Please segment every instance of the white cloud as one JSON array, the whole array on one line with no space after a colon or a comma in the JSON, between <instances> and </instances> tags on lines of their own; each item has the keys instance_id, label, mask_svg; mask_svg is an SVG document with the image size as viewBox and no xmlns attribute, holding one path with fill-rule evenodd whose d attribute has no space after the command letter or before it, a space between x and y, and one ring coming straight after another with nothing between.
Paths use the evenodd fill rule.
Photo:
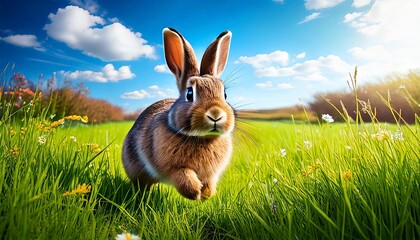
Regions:
<instances>
[{"instance_id":1,"label":"white cloud","mask_svg":"<svg viewBox=\"0 0 420 240\"><path fill-rule=\"evenodd\" d=\"M140 58L138 57L156 58L154 46L146 45L147 41L141 38L141 33L132 31L120 23L116 22L105 26L105 20L100 17L92 15L86 10L76 6L66 6L68 7L58 9L56 14L49 14L48 18L51 20L51 24L46 24L44 28L49 36L55 40L63 42L71 48L83 51L84 54L98 58L104 61L133 60Z\"/></svg>"},{"instance_id":2,"label":"white cloud","mask_svg":"<svg viewBox=\"0 0 420 240\"><path fill-rule=\"evenodd\" d=\"M239 59L241 62L246 63L251 65L255 68L260 68L266 65L269 65L273 63L277 63L283 66L288 65L289 55L287 52L283 51L276 51L268 54L258 54L255 56L240 56Z\"/></svg>"},{"instance_id":3,"label":"white cloud","mask_svg":"<svg viewBox=\"0 0 420 240\"><path fill-rule=\"evenodd\" d=\"M116 82L122 80L130 79L135 77L135 74L131 72L130 67L128 66L121 66L117 71L114 67L113 64L108 64L104 66L100 72L88 71L77 71L79 70L72 72L64 72L63 75L65 78L86 80L88 81L105 83L108 82Z\"/></svg>"},{"instance_id":4,"label":"white cloud","mask_svg":"<svg viewBox=\"0 0 420 240\"><path fill-rule=\"evenodd\" d=\"M380 45L376 45L369 47L365 48L355 47L348 50L348 51L353 57L361 59L381 61L386 60L390 58L391 54L384 46Z\"/></svg>"},{"instance_id":5,"label":"white cloud","mask_svg":"<svg viewBox=\"0 0 420 240\"><path fill-rule=\"evenodd\" d=\"M293 87L293 85L289 83L279 83L278 85L277 83L277 88L280 89L284 90L288 89L292 89Z\"/></svg>"},{"instance_id":6,"label":"white cloud","mask_svg":"<svg viewBox=\"0 0 420 240\"><path fill-rule=\"evenodd\" d=\"M352 4L353 7L358 8L363 7L370 4L371 0L354 0Z\"/></svg>"},{"instance_id":7,"label":"white cloud","mask_svg":"<svg viewBox=\"0 0 420 240\"><path fill-rule=\"evenodd\" d=\"M124 93L120 96L123 99L140 99L149 98L153 96L145 90L137 90L139 91L135 91Z\"/></svg>"},{"instance_id":8,"label":"white cloud","mask_svg":"<svg viewBox=\"0 0 420 240\"><path fill-rule=\"evenodd\" d=\"M282 4L284 3L284 0L273 0L275 3Z\"/></svg>"},{"instance_id":9,"label":"white cloud","mask_svg":"<svg viewBox=\"0 0 420 240\"><path fill-rule=\"evenodd\" d=\"M365 47L355 47L347 51L355 58L359 71L359 79L364 80L372 80L386 76L390 74L399 73L403 74L410 70L418 70L420 67L418 56L420 56L420 33L417 29L420 21L420 15L417 13L420 8L420 1L416 0L406 0L402 1L396 0L376 0L366 11L359 13L350 13L345 16L344 21L346 23L367 39L371 46Z\"/></svg>"},{"instance_id":10,"label":"white cloud","mask_svg":"<svg viewBox=\"0 0 420 240\"><path fill-rule=\"evenodd\" d=\"M360 12L352 12L354 13L349 13L344 16L344 21L342 22L347 23L348 23L352 22L358 18L364 13Z\"/></svg>"},{"instance_id":11,"label":"white cloud","mask_svg":"<svg viewBox=\"0 0 420 240\"><path fill-rule=\"evenodd\" d=\"M327 78L321 74L323 73L317 72L313 72L315 73L303 74L298 75L293 79L301 81L315 81L319 82L324 81L328 81L328 78Z\"/></svg>"},{"instance_id":12,"label":"white cloud","mask_svg":"<svg viewBox=\"0 0 420 240\"><path fill-rule=\"evenodd\" d=\"M99 5L93 0L71 0L70 3L78 6L89 11L91 13L97 13L99 9Z\"/></svg>"},{"instance_id":13,"label":"white cloud","mask_svg":"<svg viewBox=\"0 0 420 240\"><path fill-rule=\"evenodd\" d=\"M301 52L303 53L300 53L297 55L296 56L297 59L301 59L305 58L306 54L306 52Z\"/></svg>"},{"instance_id":14,"label":"white cloud","mask_svg":"<svg viewBox=\"0 0 420 240\"><path fill-rule=\"evenodd\" d=\"M273 90L278 89L282 90L291 89L293 88L293 85L289 83L279 83L275 85L270 81L265 82L255 83L256 87L266 89L271 89Z\"/></svg>"},{"instance_id":15,"label":"white cloud","mask_svg":"<svg viewBox=\"0 0 420 240\"><path fill-rule=\"evenodd\" d=\"M45 50L38 41L37 38L38 37L34 35L24 34L16 34L18 35L13 35L6 37L0 38L0 40L13 45L21 47L26 47L33 48L39 51L45 51Z\"/></svg>"},{"instance_id":16,"label":"white cloud","mask_svg":"<svg viewBox=\"0 0 420 240\"><path fill-rule=\"evenodd\" d=\"M168 89L162 90L159 86L155 85L152 85L148 87L150 91L143 90L143 89L125 93L123 93L120 97L124 99L136 99L155 98L159 98L176 97L176 95L174 95L178 92L172 89Z\"/></svg>"},{"instance_id":17,"label":"white cloud","mask_svg":"<svg viewBox=\"0 0 420 240\"><path fill-rule=\"evenodd\" d=\"M364 12L358 17L351 20L348 19L347 23L363 35L384 42L392 42L401 41L418 44L420 41L420 33L417 29L420 21L420 14L418 14L418 9L420 9L420 1L416 0L406 0L402 1L398 0L377 0L372 5L368 12Z\"/></svg>"},{"instance_id":18,"label":"white cloud","mask_svg":"<svg viewBox=\"0 0 420 240\"><path fill-rule=\"evenodd\" d=\"M273 86L271 81L266 81L268 82L262 82L254 84L256 85L256 87L261 88L271 88Z\"/></svg>"},{"instance_id":19,"label":"white cloud","mask_svg":"<svg viewBox=\"0 0 420 240\"><path fill-rule=\"evenodd\" d=\"M307 16L301 21L297 24L302 24L313 20L321 17L320 15L322 14L319 12L315 12Z\"/></svg>"},{"instance_id":20,"label":"white cloud","mask_svg":"<svg viewBox=\"0 0 420 240\"><path fill-rule=\"evenodd\" d=\"M305 8L308 10L315 10L319 9L330 8L335 6L339 4L345 0L305 0Z\"/></svg>"},{"instance_id":21,"label":"white cloud","mask_svg":"<svg viewBox=\"0 0 420 240\"><path fill-rule=\"evenodd\" d=\"M112 17L114 18L110 18L107 20L113 23L118 22L120 22L120 20L116 17Z\"/></svg>"},{"instance_id":22,"label":"white cloud","mask_svg":"<svg viewBox=\"0 0 420 240\"><path fill-rule=\"evenodd\" d=\"M259 68L255 68L255 73L257 77L292 77L296 80L313 81L325 81L330 80L324 76L325 74L332 75L344 75L352 71L353 67L345 61L338 56L334 55L329 55L327 56L322 56L315 60L308 60L301 63L295 63L294 65L286 67L272 66ZM271 82L266 82L264 83L258 83L257 87L270 87Z\"/></svg>"},{"instance_id":23,"label":"white cloud","mask_svg":"<svg viewBox=\"0 0 420 240\"><path fill-rule=\"evenodd\" d=\"M257 69L255 73L257 77L281 77L295 75L296 73L295 69L291 67L277 67L271 66L269 67Z\"/></svg>"},{"instance_id":24,"label":"white cloud","mask_svg":"<svg viewBox=\"0 0 420 240\"><path fill-rule=\"evenodd\" d=\"M167 66L163 64L161 65L157 65L154 67L154 71L161 73L171 73Z\"/></svg>"}]
</instances>

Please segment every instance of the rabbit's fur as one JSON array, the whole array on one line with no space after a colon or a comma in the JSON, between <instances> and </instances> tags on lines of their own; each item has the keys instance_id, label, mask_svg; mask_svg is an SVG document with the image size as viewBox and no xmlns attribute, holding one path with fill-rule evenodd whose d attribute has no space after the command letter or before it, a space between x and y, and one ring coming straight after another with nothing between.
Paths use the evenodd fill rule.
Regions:
<instances>
[{"instance_id":1,"label":"rabbit's fur","mask_svg":"<svg viewBox=\"0 0 420 240\"><path fill-rule=\"evenodd\" d=\"M148 187L155 183L162 181L171 183L185 197L191 199L206 199L215 194L217 181L230 160L232 149L231 131L233 131L235 118L233 109L226 101L226 96L223 82L219 78L227 61L231 37L231 32L227 31L223 32L216 40L211 43L205 52L199 70L194 52L190 44L176 30L165 28L163 32L165 56L168 67L177 79L177 84L180 95L178 99L164 99L153 104L142 112L127 135L124 142L122 156L125 171L131 180L141 185Z\"/></svg>"}]
</instances>

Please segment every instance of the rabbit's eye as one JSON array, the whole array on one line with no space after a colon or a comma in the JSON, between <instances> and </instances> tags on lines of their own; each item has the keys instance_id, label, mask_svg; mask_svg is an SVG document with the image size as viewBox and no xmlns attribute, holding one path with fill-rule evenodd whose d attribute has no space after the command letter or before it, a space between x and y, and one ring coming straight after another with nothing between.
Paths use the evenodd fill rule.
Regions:
<instances>
[{"instance_id":1,"label":"rabbit's eye","mask_svg":"<svg viewBox=\"0 0 420 240\"><path fill-rule=\"evenodd\" d=\"M192 102L193 100L193 89L192 87L188 87L187 89L186 98L189 102Z\"/></svg>"}]
</instances>

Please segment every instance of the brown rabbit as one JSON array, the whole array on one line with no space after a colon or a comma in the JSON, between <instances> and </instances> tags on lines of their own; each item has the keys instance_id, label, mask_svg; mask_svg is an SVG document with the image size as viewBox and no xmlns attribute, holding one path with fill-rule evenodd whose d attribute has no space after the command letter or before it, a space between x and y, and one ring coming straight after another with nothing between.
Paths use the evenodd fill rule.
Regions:
<instances>
[{"instance_id":1,"label":"brown rabbit","mask_svg":"<svg viewBox=\"0 0 420 240\"><path fill-rule=\"evenodd\" d=\"M232 35L230 31L223 32L209 46L205 51L199 70L193 49L180 33L173 29L165 28L163 31L164 49L167 65L176 78L179 91L179 99L164 99L153 104L142 112L125 138L122 154L123 164L128 177L134 182L147 187L160 181L169 182L185 197L191 199L206 199L215 194L217 181L229 162L232 151L232 143L231 134L235 124L234 110L226 101L226 95L224 85L219 78L226 65Z\"/></svg>"}]
</instances>

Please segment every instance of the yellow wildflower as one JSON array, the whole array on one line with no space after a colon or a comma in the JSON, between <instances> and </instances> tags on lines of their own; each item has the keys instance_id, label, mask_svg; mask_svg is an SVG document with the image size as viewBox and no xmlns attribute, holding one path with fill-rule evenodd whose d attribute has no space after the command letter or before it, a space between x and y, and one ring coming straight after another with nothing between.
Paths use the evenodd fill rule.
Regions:
<instances>
[{"instance_id":1,"label":"yellow wildflower","mask_svg":"<svg viewBox=\"0 0 420 240\"><path fill-rule=\"evenodd\" d=\"M19 155L20 149L16 146L15 146L9 150L9 152L12 156L17 157Z\"/></svg>"},{"instance_id":2,"label":"yellow wildflower","mask_svg":"<svg viewBox=\"0 0 420 240\"><path fill-rule=\"evenodd\" d=\"M78 186L77 188L70 192L68 191L67 191L62 195L67 196L79 194L86 194L91 192L91 186L86 184L87 183L83 183L83 184Z\"/></svg>"},{"instance_id":3,"label":"yellow wildflower","mask_svg":"<svg viewBox=\"0 0 420 240\"><path fill-rule=\"evenodd\" d=\"M88 121L88 116L83 116L82 118L81 116L81 121L85 123L89 122Z\"/></svg>"},{"instance_id":4,"label":"yellow wildflower","mask_svg":"<svg viewBox=\"0 0 420 240\"><path fill-rule=\"evenodd\" d=\"M83 116L82 118L82 116L74 115L69 115L71 116L67 116L63 119L77 121L81 121L85 123L89 122L88 121L88 117L87 116Z\"/></svg>"},{"instance_id":5,"label":"yellow wildflower","mask_svg":"<svg viewBox=\"0 0 420 240\"><path fill-rule=\"evenodd\" d=\"M60 119L50 124L50 127L53 128L58 127L60 125L64 124L65 120L64 118L62 119Z\"/></svg>"},{"instance_id":6,"label":"yellow wildflower","mask_svg":"<svg viewBox=\"0 0 420 240\"><path fill-rule=\"evenodd\" d=\"M25 135L27 130L27 128L23 127L21 127L20 132L22 135Z\"/></svg>"},{"instance_id":7,"label":"yellow wildflower","mask_svg":"<svg viewBox=\"0 0 420 240\"><path fill-rule=\"evenodd\" d=\"M345 172L341 173L341 176L343 180L351 180L353 175L352 171L350 169Z\"/></svg>"},{"instance_id":8,"label":"yellow wildflower","mask_svg":"<svg viewBox=\"0 0 420 240\"><path fill-rule=\"evenodd\" d=\"M94 143L92 144L90 144L91 150L91 151L95 153L99 153L101 150L101 149L98 144Z\"/></svg>"},{"instance_id":9,"label":"yellow wildflower","mask_svg":"<svg viewBox=\"0 0 420 240\"><path fill-rule=\"evenodd\" d=\"M12 137L16 135L16 131L14 131L11 127L9 131L11 137Z\"/></svg>"},{"instance_id":10,"label":"yellow wildflower","mask_svg":"<svg viewBox=\"0 0 420 240\"><path fill-rule=\"evenodd\" d=\"M321 165L319 160L317 160L315 164L311 166L309 166L305 169L301 171L301 174L306 177L310 175L316 171L320 166Z\"/></svg>"}]
</instances>

